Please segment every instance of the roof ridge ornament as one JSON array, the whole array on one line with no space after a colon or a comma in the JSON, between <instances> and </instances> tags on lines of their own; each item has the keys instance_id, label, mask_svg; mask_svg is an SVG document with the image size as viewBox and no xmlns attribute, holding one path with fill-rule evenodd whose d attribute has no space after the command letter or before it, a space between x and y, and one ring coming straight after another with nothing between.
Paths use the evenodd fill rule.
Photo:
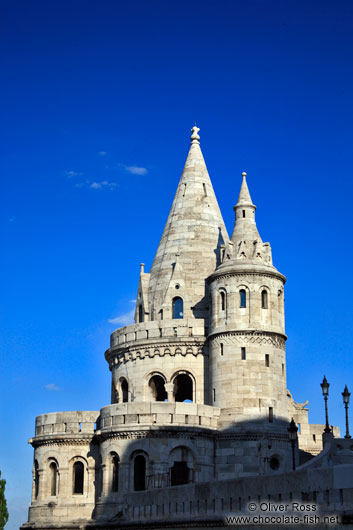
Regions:
<instances>
[{"instance_id":1,"label":"roof ridge ornament","mask_svg":"<svg viewBox=\"0 0 353 530\"><path fill-rule=\"evenodd\" d=\"M192 134L191 137L191 144L199 144L200 137L198 133L200 131L200 127L199 129L196 125L191 129Z\"/></svg>"}]
</instances>

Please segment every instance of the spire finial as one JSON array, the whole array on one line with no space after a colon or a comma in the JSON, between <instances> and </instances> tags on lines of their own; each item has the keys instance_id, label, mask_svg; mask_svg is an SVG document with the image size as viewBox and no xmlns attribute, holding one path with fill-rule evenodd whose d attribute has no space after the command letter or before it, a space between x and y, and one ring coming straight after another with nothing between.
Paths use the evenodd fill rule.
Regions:
<instances>
[{"instance_id":1,"label":"spire finial","mask_svg":"<svg viewBox=\"0 0 353 530\"><path fill-rule=\"evenodd\" d=\"M247 173L246 172L242 172L242 176L245 177L247 176Z\"/></svg>"},{"instance_id":2,"label":"spire finial","mask_svg":"<svg viewBox=\"0 0 353 530\"><path fill-rule=\"evenodd\" d=\"M201 130L195 125L191 130L192 134L191 136L192 144L197 143L199 144L200 136L199 137L198 132Z\"/></svg>"}]
</instances>

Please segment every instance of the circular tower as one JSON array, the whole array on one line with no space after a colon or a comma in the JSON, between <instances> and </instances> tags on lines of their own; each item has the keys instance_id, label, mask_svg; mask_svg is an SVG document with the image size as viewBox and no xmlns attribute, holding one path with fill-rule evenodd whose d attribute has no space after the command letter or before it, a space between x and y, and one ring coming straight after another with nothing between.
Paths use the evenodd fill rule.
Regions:
<instances>
[{"instance_id":1,"label":"circular tower","mask_svg":"<svg viewBox=\"0 0 353 530\"><path fill-rule=\"evenodd\" d=\"M235 225L230 242L223 247L221 255L222 262L208 278L211 311L208 341L210 370L210 402L221 409L219 426L224 432L242 433L242 442L266 439L264 443L257 446L257 451L270 452L263 460L273 457L271 467L286 465L288 448L288 408L286 392L286 376L284 314L284 289L285 278L272 264L271 248L269 243L263 243L256 226L255 219L256 206L252 202L246 180L246 173L242 173L243 179L238 201L235 207ZM283 448L274 451L274 444L282 440ZM233 438L240 440L240 435ZM247 454L240 451L240 455Z\"/></svg>"}]
</instances>

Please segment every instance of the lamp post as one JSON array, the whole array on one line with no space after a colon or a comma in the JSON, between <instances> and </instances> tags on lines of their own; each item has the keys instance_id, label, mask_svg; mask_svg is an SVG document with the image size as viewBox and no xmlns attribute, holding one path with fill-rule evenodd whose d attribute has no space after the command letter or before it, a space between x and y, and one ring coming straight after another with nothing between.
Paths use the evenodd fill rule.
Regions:
<instances>
[{"instance_id":1,"label":"lamp post","mask_svg":"<svg viewBox=\"0 0 353 530\"><path fill-rule=\"evenodd\" d=\"M351 438L351 436L349 434L348 412L348 408L350 396L351 395L348 390L347 385L345 385L344 391L342 394L343 398L343 402L345 406L346 426L346 433L345 438Z\"/></svg>"},{"instance_id":2,"label":"lamp post","mask_svg":"<svg viewBox=\"0 0 353 530\"><path fill-rule=\"evenodd\" d=\"M289 434L289 438L291 443L292 451L292 468L294 471L296 467L295 464L295 447L297 440L297 434L298 428L295 423L293 417L292 419L289 428L287 429Z\"/></svg>"},{"instance_id":3,"label":"lamp post","mask_svg":"<svg viewBox=\"0 0 353 530\"><path fill-rule=\"evenodd\" d=\"M326 377L324 376L323 382L321 383L322 393L324 397L325 403L325 413L326 425L324 431L326 433L331 433L331 430L329 426L328 419L328 414L327 401L329 392L329 388L330 384L327 381Z\"/></svg>"}]
</instances>

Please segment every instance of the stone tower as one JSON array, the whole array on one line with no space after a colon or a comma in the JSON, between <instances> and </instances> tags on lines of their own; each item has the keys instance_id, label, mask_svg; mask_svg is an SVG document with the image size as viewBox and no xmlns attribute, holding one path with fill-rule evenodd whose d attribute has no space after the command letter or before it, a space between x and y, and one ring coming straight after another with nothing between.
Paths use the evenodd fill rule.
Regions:
<instances>
[{"instance_id":1,"label":"stone tower","mask_svg":"<svg viewBox=\"0 0 353 530\"><path fill-rule=\"evenodd\" d=\"M284 302L283 291L285 278L272 264L271 248L269 243L263 243L257 229L255 219L255 206L252 202L246 180L246 173L243 173L243 180L237 203L234 208L235 214L235 225L231 239L222 251L222 262L208 278L211 300L211 324L208 338L210 359L210 387L213 403L222 409L220 421L223 427L230 424L236 429L245 423L247 430L278 429L278 420L285 423L288 419L286 388L286 375L284 317Z\"/></svg>"},{"instance_id":2,"label":"stone tower","mask_svg":"<svg viewBox=\"0 0 353 530\"><path fill-rule=\"evenodd\" d=\"M136 305L135 324L118 330L112 334L110 349L105 353L112 372L112 403L120 403L124 401L145 402L168 399L168 402L189 400L201 404L208 403L208 362L206 340L209 323L209 300L206 279L215 269L220 262L221 249L229 242L227 233L200 147L198 130L195 126L192 131L191 145L171 209L150 272L146 274L142 263Z\"/></svg>"},{"instance_id":3,"label":"stone tower","mask_svg":"<svg viewBox=\"0 0 353 530\"><path fill-rule=\"evenodd\" d=\"M142 521L149 518L161 520L183 517L192 520L217 513L228 513L235 509L235 498L239 511L256 491L256 500L279 494L278 485L268 475L279 474L286 477L300 454L288 438L289 419L293 416L302 427L299 439L300 448L317 455L321 450L320 435L324 426L308 424L306 403L296 404L286 388L284 309L284 277L273 265L270 245L262 241L255 223L255 207L250 196L245 173L236 205L234 230L229 240L200 147L199 128L193 127L191 145L171 209L150 272L146 273L141 263L134 323L113 332L105 356L111 372L111 403L98 411L78 411L43 414L36 419L35 435L30 441L34 448L33 486L29 520L22 528L65 530L75 528L121 527L120 522ZM297 486L300 495L313 489L312 483ZM292 482L286 478L281 484L289 485L288 495L293 498Z\"/></svg>"}]
</instances>

